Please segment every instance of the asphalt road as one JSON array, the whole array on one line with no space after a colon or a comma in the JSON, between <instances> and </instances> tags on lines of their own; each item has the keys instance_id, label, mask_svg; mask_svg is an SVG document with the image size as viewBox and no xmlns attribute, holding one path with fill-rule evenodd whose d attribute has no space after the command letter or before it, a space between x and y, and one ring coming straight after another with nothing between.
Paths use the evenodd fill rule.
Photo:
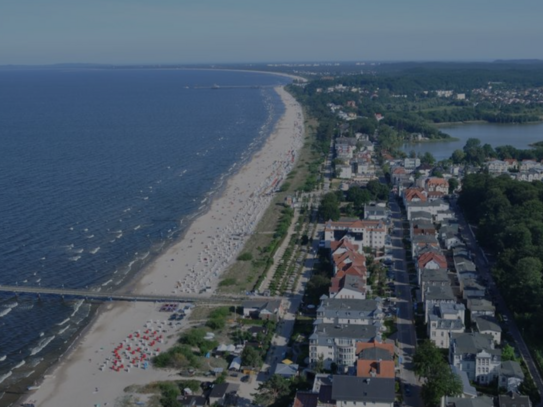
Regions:
<instances>
[{"instance_id":1,"label":"asphalt road","mask_svg":"<svg viewBox=\"0 0 543 407\"><path fill-rule=\"evenodd\" d=\"M509 310L504 300L493 279L490 269L492 265L487 260L487 258L478 244L473 232L466 221L456 204L454 198L451 202L451 207L456 213L457 218L462 229L462 236L471 251L475 255L474 261L482 277L487 279L488 282L487 287L492 297L498 312L503 316L507 316L508 322L502 324L509 332L513 338L517 349L524 360L530 372L539 391L539 395L543 395L543 381L541 376L530 353L529 349L524 341L520 332L514 321L512 313ZM543 403L538 404L541 407Z\"/></svg>"},{"instance_id":2,"label":"asphalt road","mask_svg":"<svg viewBox=\"0 0 543 407\"><path fill-rule=\"evenodd\" d=\"M400 369L399 377L403 384L410 384L412 389L410 396L403 395L405 405L416 407L424 405L420 397L421 384L415 375L413 370L412 359L415 349L416 343L416 337L413 312L413 305L405 255L405 251L402 241L403 235L402 214L393 194L390 195L389 205L392 213L393 227L391 242L388 255L393 256L393 268L396 280L395 287L397 302L397 346L402 362Z\"/></svg>"}]
</instances>

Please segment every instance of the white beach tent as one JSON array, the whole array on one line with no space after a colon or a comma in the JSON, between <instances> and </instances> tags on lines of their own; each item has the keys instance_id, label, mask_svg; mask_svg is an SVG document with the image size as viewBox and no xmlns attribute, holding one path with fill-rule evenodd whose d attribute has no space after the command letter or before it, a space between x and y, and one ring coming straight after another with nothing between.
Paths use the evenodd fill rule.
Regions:
<instances>
[{"instance_id":1,"label":"white beach tent","mask_svg":"<svg viewBox=\"0 0 543 407\"><path fill-rule=\"evenodd\" d=\"M234 370L239 371L241 367L241 362L242 362L240 357L235 357L230 364L228 369L230 370Z\"/></svg>"}]
</instances>

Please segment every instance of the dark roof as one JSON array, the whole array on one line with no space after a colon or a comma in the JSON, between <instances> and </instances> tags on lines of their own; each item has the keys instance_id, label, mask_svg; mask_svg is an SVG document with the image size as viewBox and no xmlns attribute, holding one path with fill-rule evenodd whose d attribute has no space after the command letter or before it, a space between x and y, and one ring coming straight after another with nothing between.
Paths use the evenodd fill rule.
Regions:
<instances>
[{"instance_id":1,"label":"dark roof","mask_svg":"<svg viewBox=\"0 0 543 407\"><path fill-rule=\"evenodd\" d=\"M318 401L318 393L316 393L305 391L297 391L294 402L293 407L317 407Z\"/></svg>"},{"instance_id":2,"label":"dark roof","mask_svg":"<svg viewBox=\"0 0 543 407\"><path fill-rule=\"evenodd\" d=\"M328 344L327 339L344 338L355 339L359 341L368 341L374 338L377 334L377 328L372 325L357 325L349 324L339 325L324 323L315 326L315 330L310 339L318 339L318 341L321 346L325 346Z\"/></svg>"},{"instance_id":3,"label":"dark roof","mask_svg":"<svg viewBox=\"0 0 543 407\"><path fill-rule=\"evenodd\" d=\"M453 292L451 286L445 285L447 286L429 286L426 288L425 297L426 300L432 300L436 301L443 300L457 300Z\"/></svg>"},{"instance_id":4,"label":"dark roof","mask_svg":"<svg viewBox=\"0 0 543 407\"><path fill-rule=\"evenodd\" d=\"M216 398L220 398L224 397L227 393L236 393L239 388L239 384L227 383L221 383L219 384L215 384L209 395L210 399L211 397Z\"/></svg>"},{"instance_id":5,"label":"dark roof","mask_svg":"<svg viewBox=\"0 0 543 407\"><path fill-rule=\"evenodd\" d=\"M501 350L493 349L493 339L491 335L483 334L477 332L473 333L451 333L451 339L456 346L455 350L457 354L476 354L483 351L495 355L501 355Z\"/></svg>"},{"instance_id":6,"label":"dark roof","mask_svg":"<svg viewBox=\"0 0 543 407\"><path fill-rule=\"evenodd\" d=\"M394 378L366 378L350 376L340 376L336 375L333 377L332 394L332 399L338 401L353 401L376 402L393 403L395 397Z\"/></svg>"},{"instance_id":7,"label":"dark roof","mask_svg":"<svg viewBox=\"0 0 543 407\"><path fill-rule=\"evenodd\" d=\"M332 385L324 384L322 384L319 390L319 402L327 404L335 404L334 400L332 398Z\"/></svg>"},{"instance_id":8,"label":"dark roof","mask_svg":"<svg viewBox=\"0 0 543 407\"><path fill-rule=\"evenodd\" d=\"M531 407L531 403L528 396L511 393L511 395L499 395L498 402L499 407Z\"/></svg>"},{"instance_id":9,"label":"dark roof","mask_svg":"<svg viewBox=\"0 0 543 407\"><path fill-rule=\"evenodd\" d=\"M515 361L504 361L506 362L502 362L500 370L500 375L519 378L523 380L525 376L519 363Z\"/></svg>"},{"instance_id":10,"label":"dark roof","mask_svg":"<svg viewBox=\"0 0 543 407\"><path fill-rule=\"evenodd\" d=\"M380 348L376 347L371 347L373 348L369 348L362 350L359 354L359 359L368 360L379 360L390 361L394 359L388 350Z\"/></svg>"},{"instance_id":11,"label":"dark roof","mask_svg":"<svg viewBox=\"0 0 543 407\"><path fill-rule=\"evenodd\" d=\"M205 406L206 404L206 400L204 396L198 395L181 396L183 395L179 396L178 396L177 400L182 406L191 407L196 407Z\"/></svg>"},{"instance_id":12,"label":"dark roof","mask_svg":"<svg viewBox=\"0 0 543 407\"><path fill-rule=\"evenodd\" d=\"M447 406L464 407L493 407L493 399L485 396L480 396L475 398L463 398L451 397L447 399Z\"/></svg>"},{"instance_id":13,"label":"dark roof","mask_svg":"<svg viewBox=\"0 0 543 407\"><path fill-rule=\"evenodd\" d=\"M502 332L502 330L498 322L495 317L486 315L482 316L479 316L473 319L476 325L479 332L489 331L498 332Z\"/></svg>"}]
</instances>

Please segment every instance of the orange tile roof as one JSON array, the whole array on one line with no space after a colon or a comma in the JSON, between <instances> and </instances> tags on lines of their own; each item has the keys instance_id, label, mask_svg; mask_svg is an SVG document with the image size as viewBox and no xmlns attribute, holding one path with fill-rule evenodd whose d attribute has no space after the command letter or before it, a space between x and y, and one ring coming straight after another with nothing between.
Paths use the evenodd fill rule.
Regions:
<instances>
[{"instance_id":1,"label":"orange tile roof","mask_svg":"<svg viewBox=\"0 0 543 407\"><path fill-rule=\"evenodd\" d=\"M393 356L395 351L394 346L394 344L390 343L384 343L372 341L373 342L357 342L356 345L356 349L355 354L357 355L361 352L366 349L374 348L378 348L386 350Z\"/></svg>"},{"instance_id":2,"label":"orange tile roof","mask_svg":"<svg viewBox=\"0 0 543 407\"><path fill-rule=\"evenodd\" d=\"M438 264L440 268L447 268L447 262L445 256L442 255L434 252L428 252L421 254L417 261L419 266L419 268L424 268L427 264L433 260L434 261Z\"/></svg>"},{"instance_id":3,"label":"orange tile roof","mask_svg":"<svg viewBox=\"0 0 543 407\"><path fill-rule=\"evenodd\" d=\"M409 188L404 191L404 196L406 200L406 201L410 202L414 199L417 198L424 202L428 199L427 198L420 188Z\"/></svg>"},{"instance_id":4,"label":"orange tile roof","mask_svg":"<svg viewBox=\"0 0 543 407\"><path fill-rule=\"evenodd\" d=\"M443 178L433 177L429 178L428 178L426 182L427 184L442 185L447 185L448 187L448 181Z\"/></svg>"},{"instance_id":5,"label":"orange tile roof","mask_svg":"<svg viewBox=\"0 0 543 407\"><path fill-rule=\"evenodd\" d=\"M358 359L356 364L357 366L357 377L367 377L390 378L395 378L395 366L394 361L380 361L362 360Z\"/></svg>"}]
</instances>

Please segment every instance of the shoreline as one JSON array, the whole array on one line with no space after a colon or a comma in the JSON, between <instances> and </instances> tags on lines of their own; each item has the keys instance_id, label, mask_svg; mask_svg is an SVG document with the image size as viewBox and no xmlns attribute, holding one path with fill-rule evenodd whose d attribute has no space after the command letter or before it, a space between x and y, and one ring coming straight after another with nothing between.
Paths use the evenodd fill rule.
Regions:
<instances>
[{"instance_id":1,"label":"shoreline","mask_svg":"<svg viewBox=\"0 0 543 407\"><path fill-rule=\"evenodd\" d=\"M121 290L144 293L155 292L166 294L182 293L177 290L186 289L199 276L206 277L205 284L212 291L216 289L219 279L243 247L273 197L273 188L277 187L293 167L303 142L303 115L301 107L282 87L275 87L285 107L285 111L275 124L274 128L260 149L254 153L242 167L227 179L226 185L203 212L193 219L180 238L134 275ZM130 372L118 372L108 369L101 371L94 364L92 355L109 355L115 345L134 330L142 329L146 321L154 321L169 314L160 314L153 304L135 304L121 303L101 305L81 335L72 343L59 360L48 370L48 374L35 393L24 395L22 399L37 400L40 406L51 406L76 405L83 395L80 390L87 386L89 390L100 388L97 392L90 391L97 404L112 405L118 397L122 396L124 387L136 383L144 383L167 378L171 372L149 368L148 370L136 369ZM216 255L204 247L218 247L217 243L227 248L227 255L217 259L221 268L212 269L210 259ZM241 222L246 233L240 237L231 235L239 232L230 225ZM219 239L220 233L230 233L229 243ZM168 334L170 338L165 343L170 345L177 335ZM269 185L270 176L275 177ZM192 267L188 267L191 262L196 264ZM178 284L184 277L183 284Z\"/></svg>"}]
</instances>

